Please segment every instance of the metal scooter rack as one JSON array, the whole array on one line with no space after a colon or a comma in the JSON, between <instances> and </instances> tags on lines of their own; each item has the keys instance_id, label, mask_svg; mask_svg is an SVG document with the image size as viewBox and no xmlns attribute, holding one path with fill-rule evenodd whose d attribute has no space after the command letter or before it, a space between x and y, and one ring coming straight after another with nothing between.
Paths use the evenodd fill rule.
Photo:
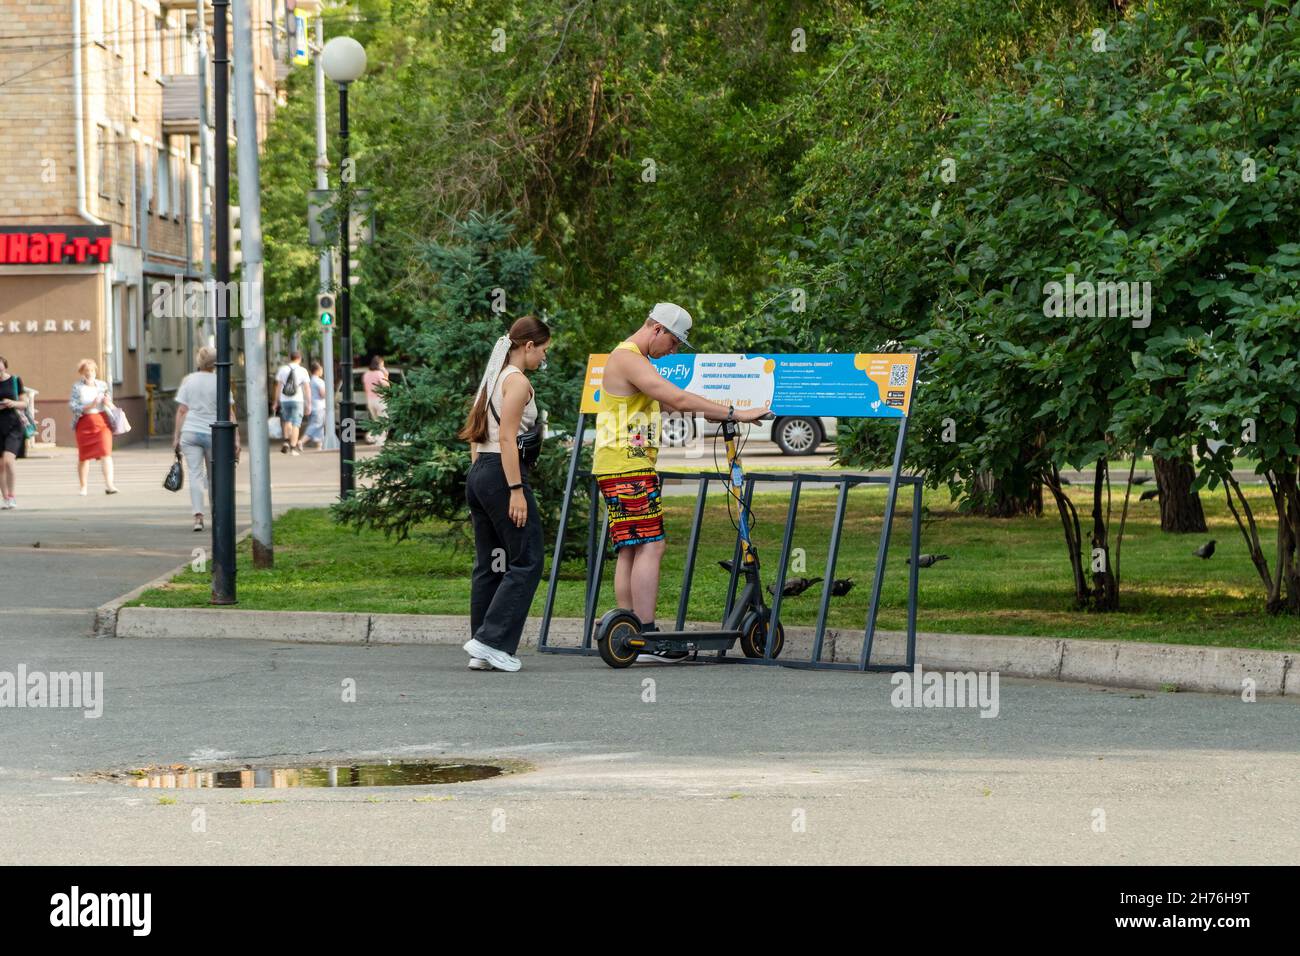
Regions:
<instances>
[{"instance_id":1,"label":"metal scooter rack","mask_svg":"<svg viewBox=\"0 0 1300 956\"><path fill-rule=\"evenodd\" d=\"M811 655L808 660L771 659L772 641L768 641L764 658L727 657L725 650L699 660L807 668L870 671L912 670L915 663L916 622L923 478L900 474L908 420L901 417L890 477L861 474L827 475L767 473L746 474L742 495L743 507L749 509L756 484L779 482L792 484L787 518L773 586L770 629L774 630L779 621L801 488L806 484L835 484L839 488ZM538 641L539 653L594 655L598 653L592 642L604 565L605 540L608 533L608 515L599 504L599 488L591 472L579 468L587 415L579 414L577 422ZM861 654L858 663L821 661L831 593L849 490L857 485L886 484L888 489ZM905 662L879 664L871 660L881 591L899 485L912 487L912 511ZM584 593L584 623L580 646L555 646L548 640L558 582L560 557L573 497L579 481L585 482L590 500L587 551L590 558ZM697 481L698 486L674 630L684 629L702 523L710 483L729 483L729 476L719 473L660 471L660 477ZM740 571L741 537L737 530L723 622L732 610Z\"/></svg>"}]
</instances>

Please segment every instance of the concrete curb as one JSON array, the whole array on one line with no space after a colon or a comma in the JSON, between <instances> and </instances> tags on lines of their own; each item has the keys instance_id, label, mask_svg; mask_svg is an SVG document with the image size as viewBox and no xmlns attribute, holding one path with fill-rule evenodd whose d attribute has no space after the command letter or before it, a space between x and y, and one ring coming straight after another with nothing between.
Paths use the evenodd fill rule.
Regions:
<instances>
[{"instance_id":1,"label":"concrete curb","mask_svg":"<svg viewBox=\"0 0 1300 956\"><path fill-rule=\"evenodd\" d=\"M917 660L924 669L992 671L1008 676L1122 687L1241 694L1247 679L1253 680L1256 695L1300 696L1300 670L1293 655L1283 652L1203 646L922 632L917 634ZM123 603L171 576L166 575L97 610L97 636L128 638L231 638L303 643L398 645L462 644L470 637L468 617L452 615L419 615L294 611L257 611L228 608L171 608L121 607ZM823 644L823 660L857 662L863 645L861 633L827 630ZM905 636L900 632L878 632L872 659L883 662L904 660ZM551 641L554 646L577 646L581 643L582 619L560 618L552 620ZM810 658L814 628L791 627L786 629L786 659ZM536 647L540 618L529 618L521 646Z\"/></svg>"},{"instance_id":2,"label":"concrete curb","mask_svg":"<svg viewBox=\"0 0 1300 956\"><path fill-rule=\"evenodd\" d=\"M93 613L91 629L91 638L109 638L117 636L117 617L124 604L135 599L147 591L164 585L190 566L190 562L186 561L140 586L96 608ZM236 535L235 547L253 532L251 526Z\"/></svg>"}]
</instances>

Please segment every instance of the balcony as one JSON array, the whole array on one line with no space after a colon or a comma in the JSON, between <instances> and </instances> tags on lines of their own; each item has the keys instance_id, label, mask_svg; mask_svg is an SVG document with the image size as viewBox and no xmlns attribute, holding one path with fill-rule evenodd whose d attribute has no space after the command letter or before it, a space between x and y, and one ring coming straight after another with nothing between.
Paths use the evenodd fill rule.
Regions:
<instances>
[{"instance_id":1,"label":"balcony","mask_svg":"<svg viewBox=\"0 0 1300 956\"><path fill-rule=\"evenodd\" d=\"M165 134L198 135L200 121L199 76L195 74L179 74L165 77L163 93L163 130ZM208 90L208 120L211 127L214 114L212 90Z\"/></svg>"}]
</instances>

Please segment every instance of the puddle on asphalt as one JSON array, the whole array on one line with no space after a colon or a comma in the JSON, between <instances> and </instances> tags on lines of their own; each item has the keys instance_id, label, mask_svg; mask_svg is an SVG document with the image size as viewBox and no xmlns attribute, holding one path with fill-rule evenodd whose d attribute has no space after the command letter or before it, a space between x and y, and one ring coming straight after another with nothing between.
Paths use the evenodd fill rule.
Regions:
<instances>
[{"instance_id":1,"label":"puddle on asphalt","mask_svg":"<svg viewBox=\"0 0 1300 956\"><path fill-rule=\"evenodd\" d=\"M228 788L235 789L315 787L319 788L417 786L471 782L501 775L505 768L493 765L438 762L389 762L287 767L257 767L206 769L177 765L160 768L149 768L106 775L110 779L140 788L167 789L189 789Z\"/></svg>"}]
</instances>

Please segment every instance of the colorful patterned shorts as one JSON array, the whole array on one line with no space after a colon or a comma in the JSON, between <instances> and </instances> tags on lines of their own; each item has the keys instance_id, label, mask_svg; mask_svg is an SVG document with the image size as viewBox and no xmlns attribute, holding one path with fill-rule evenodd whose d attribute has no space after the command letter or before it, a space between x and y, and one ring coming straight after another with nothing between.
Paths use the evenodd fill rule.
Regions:
<instances>
[{"instance_id":1,"label":"colorful patterned shorts","mask_svg":"<svg viewBox=\"0 0 1300 956\"><path fill-rule=\"evenodd\" d=\"M626 547L664 540L665 536L661 503L661 489L659 476L653 469L598 477L598 483L608 511L611 538L616 551Z\"/></svg>"}]
</instances>

